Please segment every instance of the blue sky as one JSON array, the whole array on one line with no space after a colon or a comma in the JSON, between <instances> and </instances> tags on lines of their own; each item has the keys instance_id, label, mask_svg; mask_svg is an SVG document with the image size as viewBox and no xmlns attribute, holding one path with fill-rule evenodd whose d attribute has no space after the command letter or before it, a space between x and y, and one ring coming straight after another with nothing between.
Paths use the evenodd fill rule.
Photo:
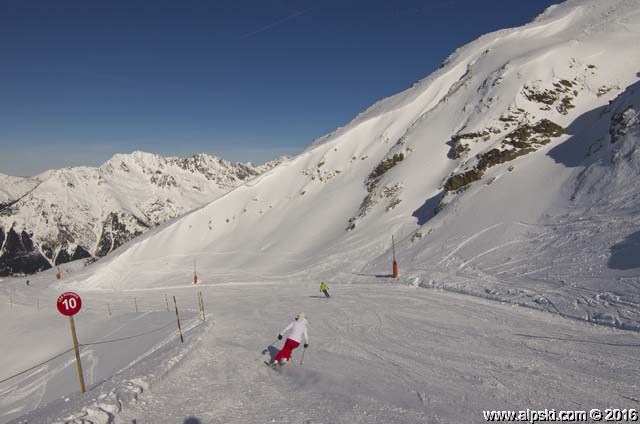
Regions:
<instances>
[{"instance_id":1,"label":"blue sky","mask_svg":"<svg viewBox=\"0 0 640 424\"><path fill-rule=\"evenodd\" d=\"M0 173L28 176L50 168L75 165L99 165L114 154L141 150L168 155L188 155L203 152L234 160L262 162L284 154L299 153L314 139L346 123L377 100L401 91L432 72L454 49L489 31L522 25L557 0L265 0L170 0L0 0Z\"/></svg>"}]
</instances>

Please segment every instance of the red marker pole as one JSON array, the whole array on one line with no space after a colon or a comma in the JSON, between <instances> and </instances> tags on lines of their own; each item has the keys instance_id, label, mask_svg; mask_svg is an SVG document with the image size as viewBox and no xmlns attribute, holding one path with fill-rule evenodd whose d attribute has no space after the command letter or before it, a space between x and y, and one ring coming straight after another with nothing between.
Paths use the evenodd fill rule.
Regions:
<instances>
[{"instance_id":1,"label":"red marker pole","mask_svg":"<svg viewBox=\"0 0 640 424\"><path fill-rule=\"evenodd\" d=\"M398 265L396 261L395 254L395 246L394 237L392 234L392 239L393 257L393 261L392 274L394 279L398 278Z\"/></svg>"},{"instance_id":2,"label":"red marker pole","mask_svg":"<svg viewBox=\"0 0 640 424\"><path fill-rule=\"evenodd\" d=\"M198 282L198 279L196 269L196 262L194 259L194 270L193 283L195 286Z\"/></svg>"},{"instance_id":3,"label":"red marker pole","mask_svg":"<svg viewBox=\"0 0 640 424\"><path fill-rule=\"evenodd\" d=\"M62 314L69 317L72 336L73 341L81 393L85 393L85 386L79 350L79 346L74 323L73 315L77 314L81 309L82 303L80 296L73 292L66 292L59 296L57 303L57 309Z\"/></svg>"}]
</instances>

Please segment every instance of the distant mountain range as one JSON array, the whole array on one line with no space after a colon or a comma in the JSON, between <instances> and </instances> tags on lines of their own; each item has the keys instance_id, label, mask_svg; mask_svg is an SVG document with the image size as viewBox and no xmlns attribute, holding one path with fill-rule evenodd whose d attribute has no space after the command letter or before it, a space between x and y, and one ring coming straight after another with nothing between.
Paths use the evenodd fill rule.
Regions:
<instances>
[{"instance_id":1,"label":"distant mountain range","mask_svg":"<svg viewBox=\"0 0 640 424\"><path fill-rule=\"evenodd\" d=\"M249 163L232 163L214 156L199 154L189 157L167 157L138 151L131 154L118 154L99 167L74 167L52 170L27 178L0 175L0 275L35 272L76 259L101 257L149 229L207 203L256 176L278 165L284 158L278 159L259 166Z\"/></svg>"}]
</instances>

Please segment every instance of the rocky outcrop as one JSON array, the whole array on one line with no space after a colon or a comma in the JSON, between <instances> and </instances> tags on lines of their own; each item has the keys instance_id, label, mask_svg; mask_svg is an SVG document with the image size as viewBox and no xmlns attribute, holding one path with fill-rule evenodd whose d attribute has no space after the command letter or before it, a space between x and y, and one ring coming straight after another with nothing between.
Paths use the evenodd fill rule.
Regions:
<instances>
[{"instance_id":1,"label":"rocky outcrop","mask_svg":"<svg viewBox=\"0 0 640 424\"><path fill-rule=\"evenodd\" d=\"M16 232L12 227L5 234L4 229L0 227L0 237L2 248L0 251L0 276L6 276L14 274L28 274L38 272L46 269L51 268L51 264L35 247L30 235L26 231Z\"/></svg>"},{"instance_id":2,"label":"rocky outcrop","mask_svg":"<svg viewBox=\"0 0 640 424\"><path fill-rule=\"evenodd\" d=\"M401 189L401 185L397 184L390 186L386 186L381 190L377 189L380 181L387 172L405 159L405 152L400 152L391 154L376 165L365 181L368 194L364 199L361 205L358 216L349 218L347 225L346 231L352 231L356 226L357 219L363 218L372 207L376 204L379 199L386 198L392 198L387 207L387 211L396 207L401 201L396 195ZM402 141L399 141L395 146L402 146Z\"/></svg>"},{"instance_id":3,"label":"rocky outcrop","mask_svg":"<svg viewBox=\"0 0 640 424\"><path fill-rule=\"evenodd\" d=\"M626 135L631 127L638 121L638 113L633 106L628 106L624 111L614 114L611 120L611 123L609 131L611 143L616 143L620 139Z\"/></svg>"},{"instance_id":4,"label":"rocky outcrop","mask_svg":"<svg viewBox=\"0 0 640 424\"><path fill-rule=\"evenodd\" d=\"M535 151L542 146L549 143L551 139L563 135L565 132L563 128L557 124L547 119L543 119L534 125L526 124L519 127L504 137L502 143L505 147L500 149L494 148L482 154L477 155L477 163L473 168L461 173L450 176L445 183L443 187L445 191L450 192L457 191L482 178L486 170L496 165L516 159L516 158Z\"/></svg>"},{"instance_id":5,"label":"rocky outcrop","mask_svg":"<svg viewBox=\"0 0 640 424\"><path fill-rule=\"evenodd\" d=\"M106 255L128 241L143 233L146 228L144 223L132 216L124 214L111 213L104 222L101 236L98 242L98 246L95 252L95 256L101 257ZM133 221L134 225L126 225L125 220Z\"/></svg>"},{"instance_id":6,"label":"rocky outcrop","mask_svg":"<svg viewBox=\"0 0 640 424\"><path fill-rule=\"evenodd\" d=\"M76 246L76 247L74 252L69 261L73 261L81 259L90 258L92 257L92 255L80 245Z\"/></svg>"}]
</instances>

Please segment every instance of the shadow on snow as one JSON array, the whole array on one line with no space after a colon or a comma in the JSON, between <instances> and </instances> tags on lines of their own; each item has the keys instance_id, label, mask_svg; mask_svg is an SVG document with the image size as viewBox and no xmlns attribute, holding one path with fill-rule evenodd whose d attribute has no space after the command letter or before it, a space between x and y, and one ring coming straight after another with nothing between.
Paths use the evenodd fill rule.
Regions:
<instances>
[{"instance_id":1,"label":"shadow on snow","mask_svg":"<svg viewBox=\"0 0 640 424\"><path fill-rule=\"evenodd\" d=\"M607 264L610 269L623 270L627 270L636 268L640 268L640 230L628 236L623 240L616 244L610 247L611 256L610 257Z\"/></svg>"}]
</instances>

